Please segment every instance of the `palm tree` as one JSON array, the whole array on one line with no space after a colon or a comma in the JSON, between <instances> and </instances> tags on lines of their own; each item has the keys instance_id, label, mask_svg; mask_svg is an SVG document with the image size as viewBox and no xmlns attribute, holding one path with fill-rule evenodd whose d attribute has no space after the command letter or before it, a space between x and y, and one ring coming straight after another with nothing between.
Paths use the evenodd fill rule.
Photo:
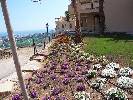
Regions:
<instances>
[{"instance_id":1,"label":"palm tree","mask_svg":"<svg viewBox=\"0 0 133 100\"><path fill-rule=\"evenodd\" d=\"M99 0L99 25L100 27L99 32L102 34L104 34L105 28L105 16L103 8L104 10L104 0Z\"/></svg>"},{"instance_id":2,"label":"palm tree","mask_svg":"<svg viewBox=\"0 0 133 100\"><path fill-rule=\"evenodd\" d=\"M3 14L6 26L6 27L8 34L9 39L11 46L13 57L14 62L17 74L20 86L24 99L24 100L28 100L28 97L26 92L24 83L23 79L20 65L17 54L16 50L16 46L13 34L13 32L10 21L7 7L6 0L0 0Z\"/></svg>"},{"instance_id":3,"label":"palm tree","mask_svg":"<svg viewBox=\"0 0 133 100\"><path fill-rule=\"evenodd\" d=\"M73 7L76 20L76 24L75 28L76 34L77 32L75 39L75 43L79 43L83 41L81 39L80 28L78 16L77 5L76 0L71 0L72 7Z\"/></svg>"}]
</instances>

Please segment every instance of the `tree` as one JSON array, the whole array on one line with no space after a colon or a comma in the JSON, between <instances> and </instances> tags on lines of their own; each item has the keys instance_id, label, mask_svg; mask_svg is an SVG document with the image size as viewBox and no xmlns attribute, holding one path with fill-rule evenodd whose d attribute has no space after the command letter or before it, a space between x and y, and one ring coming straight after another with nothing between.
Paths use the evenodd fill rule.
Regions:
<instances>
[{"instance_id":1,"label":"tree","mask_svg":"<svg viewBox=\"0 0 133 100\"><path fill-rule=\"evenodd\" d=\"M104 0L99 0L99 25L100 27L99 32L102 34L104 34L105 28L105 20L104 7Z\"/></svg>"},{"instance_id":2,"label":"tree","mask_svg":"<svg viewBox=\"0 0 133 100\"><path fill-rule=\"evenodd\" d=\"M77 5L76 0L71 0L71 4L74 10L75 17L76 19L76 23L75 30L77 34L76 35L75 40L74 38L75 43L79 43L82 42L80 31L80 28L78 16Z\"/></svg>"},{"instance_id":3,"label":"tree","mask_svg":"<svg viewBox=\"0 0 133 100\"><path fill-rule=\"evenodd\" d=\"M17 54L16 50L16 46L13 34L13 31L11 25L9 16L7 7L6 0L0 0L3 14L5 22L8 35L8 36L11 46L13 57L14 62L17 74L20 86L24 99L24 100L28 100L28 97L26 92L24 83L23 79L20 65Z\"/></svg>"},{"instance_id":4,"label":"tree","mask_svg":"<svg viewBox=\"0 0 133 100\"><path fill-rule=\"evenodd\" d=\"M66 22L67 20L69 23L70 17L70 13L67 11L65 11Z\"/></svg>"}]
</instances>

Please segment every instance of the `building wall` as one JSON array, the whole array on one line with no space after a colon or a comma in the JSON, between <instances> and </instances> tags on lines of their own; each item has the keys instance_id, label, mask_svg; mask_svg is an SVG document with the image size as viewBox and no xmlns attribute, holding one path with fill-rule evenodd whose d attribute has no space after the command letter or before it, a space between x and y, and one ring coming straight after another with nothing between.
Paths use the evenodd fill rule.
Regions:
<instances>
[{"instance_id":1,"label":"building wall","mask_svg":"<svg viewBox=\"0 0 133 100\"><path fill-rule=\"evenodd\" d=\"M106 31L115 32L130 32L128 33L132 32L133 34L133 0L105 0L104 7L105 16L106 20L105 18L106 22L105 20L106 28L107 28Z\"/></svg>"},{"instance_id":2,"label":"building wall","mask_svg":"<svg viewBox=\"0 0 133 100\"><path fill-rule=\"evenodd\" d=\"M95 17L94 19L95 14L98 13L99 9L99 3L98 1L100 0L77 0L77 10L79 15L77 16L80 18L78 18L80 21L80 28L81 32L82 30L87 32L92 31L96 31L98 29L98 25L99 25L96 19ZM68 10L71 15L75 14L74 13L74 10L72 6L70 5L72 4L68 5Z\"/></svg>"},{"instance_id":3,"label":"building wall","mask_svg":"<svg viewBox=\"0 0 133 100\"><path fill-rule=\"evenodd\" d=\"M55 20L56 26L56 32L58 33L66 31L74 31L75 29L75 21L73 20L68 21L70 22L66 21L65 20L64 18L60 18L60 20L56 21ZM71 28L70 26L71 23ZM63 26L65 27L62 27Z\"/></svg>"}]
</instances>

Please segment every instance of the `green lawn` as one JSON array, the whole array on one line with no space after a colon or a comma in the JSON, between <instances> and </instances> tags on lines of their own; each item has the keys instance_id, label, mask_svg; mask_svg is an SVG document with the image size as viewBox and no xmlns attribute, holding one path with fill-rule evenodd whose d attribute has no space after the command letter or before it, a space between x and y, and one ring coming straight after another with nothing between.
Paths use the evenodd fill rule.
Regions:
<instances>
[{"instance_id":1,"label":"green lawn","mask_svg":"<svg viewBox=\"0 0 133 100\"><path fill-rule=\"evenodd\" d=\"M110 38L112 37L95 36L91 36L89 37L85 37L84 39L84 43L86 44L84 48L86 52L99 56L99 55L103 55L112 56L118 58L118 57L122 57L127 60L126 61L126 62L131 65L133 66L133 38L131 37L114 37Z\"/></svg>"}]
</instances>

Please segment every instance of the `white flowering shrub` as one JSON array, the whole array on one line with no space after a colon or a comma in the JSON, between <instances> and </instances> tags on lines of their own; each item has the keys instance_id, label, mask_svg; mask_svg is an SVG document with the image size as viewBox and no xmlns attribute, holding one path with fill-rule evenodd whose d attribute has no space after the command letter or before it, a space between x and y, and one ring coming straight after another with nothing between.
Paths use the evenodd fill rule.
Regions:
<instances>
[{"instance_id":1,"label":"white flowering shrub","mask_svg":"<svg viewBox=\"0 0 133 100\"><path fill-rule=\"evenodd\" d=\"M95 57L92 55L91 54L88 58L87 56L87 60L92 62L95 61Z\"/></svg>"},{"instance_id":2,"label":"white flowering shrub","mask_svg":"<svg viewBox=\"0 0 133 100\"><path fill-rule=\"evenodd\" d=\"M90 94L85 92L86 91L81 91L83 92L78 92L74 94L74 96L75 100L90 100Z\"/></svg>"},{"instance_id":3,"label":"white flowering shrub","mask_svg":"<svg viewBox=\"0 0 133 100\"><path fill-rule=\"evenodd\" d=\"M97 74L96 70L89 70L86 75L87 78L90 79L96 77L96 73Z\"/></svg>"},{"instance_id":4,"label":"white flowering shrub","mask_svg":"<svg viewBox=\"0 0 133 100\"><path fill-rule=\"evenodd\" d=\"M98 69L102 68L101 64L96 64L92 66L93 68L94 69Z\"/></svg>"},{"instance_id":5,"label":"white flowering shrub","mask_svg":"<svg viewBox=\"0 0 133 100\"><path fill-rule=\"evenodd\" d=\"M117 79L117 82L118 86L122 87L123 88L133 88L133 79L128 77L122 76L121 77Z\"/></svg>"},{"instance_id":6,"label":"white flowering shrub","mask_svg":"<svg viewBox=\"0 0 133 100\"><path fill-rule=\"evenodd\" d=\"M85 56L81 56L80 55L79 60L85 60L86 59Z\"/></svg>"},{"instance_id":7,"label":"white flowering shrub","mask_svg":"<svg viewBox=\"0 0 133 100\"><path fill-rule=\"evenodd\" d=\"M115 88L109 88L111 89L107 90L106 95L107 95L106 99L109 100L128 100L126 99L127 97L122 90Z\"/></svg>"},{"instance_id":8,"label":"white flowering shrub","mask_svg":"<svg viewBox=\"0 0 133 100\"><path fill-rule=\"evenodd\" d=\"M115 70L114 72L114 69L110 68L112 69L106 68L103 70L102 71L101 75L104 77L108 77L112 78L116 76L117 75Z\"/></svg>"},{"instance_id":9,"label":"white flowering shrub","mask_svg":"<svg viewBox=\"0 0 133 100\"><path fill-rule=\"evenodd\" d=\"M101 56L97 58L96 61L101 63L103 65L107 65L109 61L107 60L106 56Z\"/></svg>"},{"instance_id":10,"label":"white flowering shrub","mask_svg":"<svg viewBox=\"0 0 133 100\"><path fill-rule=\"evenodd\" d=\"M118 63L116 63L112 62L108 64L107 63L106 68L113 69L119 69L120 67Z\"/></svg>"},{"instance_id":11,"label":"white flowering shrub","mask_svg":"<svg viewBox=\"0 0 133 100\"><path fill-rule=\"evenodd\" d=\"M133 70L131 68L127 67L128 68L121 68L119 72L119 75L122 76L129 76L133 74Z\"/></svg>"},{"instance_id":12,"label":"white flowering shrub","mask_svg":"<svg viewBox=\"0 0 133 100\"><path fill-rule=\"evenodd\" d=\"M106 81L106 79L104 78L97 78L96 80L91 83L91 86L92 88L101 90L103 87Z\"/></svg>"}]
</instances>

